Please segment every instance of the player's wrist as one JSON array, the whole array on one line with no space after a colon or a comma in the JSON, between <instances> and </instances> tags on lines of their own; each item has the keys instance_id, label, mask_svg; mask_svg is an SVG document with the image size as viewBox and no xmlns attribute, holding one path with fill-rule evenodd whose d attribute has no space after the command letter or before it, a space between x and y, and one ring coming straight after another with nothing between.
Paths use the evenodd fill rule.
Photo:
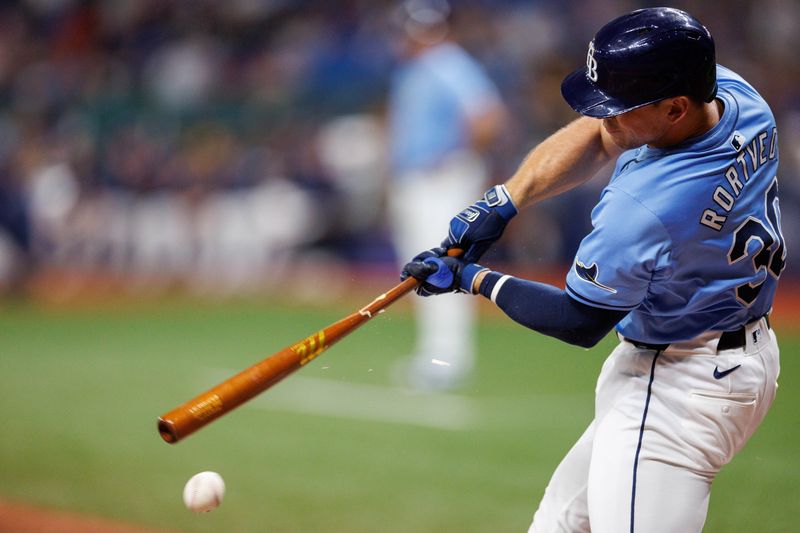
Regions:
<instances>
[{"instance_id":1,"label":"player's wrist","mask_svg":"<svg viewBox=\"0 0 800 533\"><path fill-rule=\"evenodd\" d=\"M460 276L460 290L467 293L473 294L477 294L477 288L480 284L478 278L491 271L489 269L478 264L470 263L464 266Z\"/></svg>"},{"instance_id":2,"label":"player's wrist","mask_svg":"<svg viewBox=\"0 0 800 533\"><path fill-rule=\"evenodd\" d=\"M505 282L505 280L510 278L510 276L495 271L487 270L486 272L482 273L480 282L478 283L477 293L480 294L494 302L500 289Z\"/></svg>"},{"instance_id":3,"label":"player's wrist","mask_svg":"<svg viewBox=\"0 0 800 533\"><path fill-rule=\"evenodd\" d=\"M480 288L484 281L486 277L492 271L489 269L485 269L477 273L477 275L473 278L472 283L471 289L472 294L480 294Z\"/></svg>"},{"instance_id":4,"label":"player's wrist","mask_svg":"<svg viewBox=\"0 0 800 533\"><path fill-rule=\"evenodd\" d=\"M484 196L484 200L488 206L494 209L506 223L519 212L505 184L499 184L489 189Z\"/></svg>"}]
</instances>

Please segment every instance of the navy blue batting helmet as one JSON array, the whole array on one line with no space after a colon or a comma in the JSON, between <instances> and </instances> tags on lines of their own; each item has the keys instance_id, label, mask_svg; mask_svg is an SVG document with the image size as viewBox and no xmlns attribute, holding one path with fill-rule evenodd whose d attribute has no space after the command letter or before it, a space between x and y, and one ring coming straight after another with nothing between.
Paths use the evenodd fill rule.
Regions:
<instances>
[{"instance_id":1,"label":"navy blue batting helmet","mask_svg":"<svg viewBox=\"0 0 800 533\"><path fill-rule=\"evenodd\" d=\"M677 9L660 7L636 10L611 21L598 31L589 46L586 66L573 72L564 79L561 88L563 97L574 110L584 115L599 118L607 118L673 96L689 96L705 102L711 102L716 94L716 66L714 41L709 31L697 20L686 12Z\"/></svg>"}]
</instances>

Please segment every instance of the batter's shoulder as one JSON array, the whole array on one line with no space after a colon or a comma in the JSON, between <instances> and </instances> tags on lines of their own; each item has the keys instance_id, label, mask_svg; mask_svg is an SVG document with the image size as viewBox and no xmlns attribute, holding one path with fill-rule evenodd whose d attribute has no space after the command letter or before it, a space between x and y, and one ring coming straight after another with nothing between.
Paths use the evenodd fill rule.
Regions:
<instances>
[{"instance_id":1,"label":"batter's shoulder","mask_svg":"<svg viewBox=\"0 0 800 533\"><path fill-rule=\"evenodd\" d=\"M771 111L768 104L755 87L740 75L733 71L721 65L717 65L717 77L718 91L727 93L733 96L740 105L761 107L771 115Z\"/></svg>"}]
</instances>

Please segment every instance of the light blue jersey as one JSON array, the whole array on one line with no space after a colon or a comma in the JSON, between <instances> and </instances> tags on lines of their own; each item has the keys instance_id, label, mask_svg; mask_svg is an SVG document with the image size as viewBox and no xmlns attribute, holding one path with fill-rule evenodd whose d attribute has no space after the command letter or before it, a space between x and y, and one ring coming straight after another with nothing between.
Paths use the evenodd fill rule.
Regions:
<instances>
[{"instance_id":1,"label":"light blue jersey","mask_svg":"<svg viewBox=\"0 0 800 533\"><path fill-rule=\"evenodd\" d=\"M470 147L469 118L499 104L500 100L496 89L479 64L457 45L452 43L443 43L426 51L402 67L392 80L389 108L391 163L396 176L410 171L431 168L455 151Z\"/></svg>"},{"instance_id":2,"label":"light blue jersey","mask_svg":"<svg viewBox=\"0 0 800 533\"><path fill-rule=\"evenodd\" d=\"M602 308L631 311L616 327L623 336L642 342L660 344L690 339L707 330L731 331L767 313L771 308L779 276L784 267L786 252L781 232L778 199L778 141L775 120L765 100L745 81L729 69L717 66L718 98L724 102L724 112L719 123L706 134L665 150L644 146L620 155L613 176L592 213L593 231L582 241L567 279L567 292L580 302Z\"/></svg>"}]
</instances>

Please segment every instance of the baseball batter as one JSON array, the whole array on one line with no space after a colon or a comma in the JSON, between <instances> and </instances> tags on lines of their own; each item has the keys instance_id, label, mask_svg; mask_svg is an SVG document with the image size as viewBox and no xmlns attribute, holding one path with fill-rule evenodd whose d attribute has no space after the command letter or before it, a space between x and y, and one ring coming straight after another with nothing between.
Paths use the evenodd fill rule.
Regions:
<instances>
[{"instance_id":1,"label":"baseball batter","mask_svg":"<svg viewBox=\"0 0 800 533\"><path fill-rule=\"evenodd\" d=\"M595 418L553 474L529 530L533 532L653 533L700 532L705 520L712 480L755 432L774 399L779 371L779 350L767 317L786 258L778 199L778 141L775 120L766 102L746 80L716 63L713 40L707 29L688 13L671 8L652 8L631 12L604 25L589 44L586 65L563 80L562 93L568 104L583 116L535 147L506 185L499 185L451 220L449 234L441 247L420 254L404 267L404 273L424 281L419 291L423 296L456 290L488 297L516 321L535 330L581 346L592 346L614 328L620 341L603 366L596 388ZM616 157L616 167L592 214L593 231L582 241L566 280L566 290L494 272L475 263L519 209L579 185ZM460 258L443 257L444 248L464 249Z\"/></svg>"}]
</instances>

